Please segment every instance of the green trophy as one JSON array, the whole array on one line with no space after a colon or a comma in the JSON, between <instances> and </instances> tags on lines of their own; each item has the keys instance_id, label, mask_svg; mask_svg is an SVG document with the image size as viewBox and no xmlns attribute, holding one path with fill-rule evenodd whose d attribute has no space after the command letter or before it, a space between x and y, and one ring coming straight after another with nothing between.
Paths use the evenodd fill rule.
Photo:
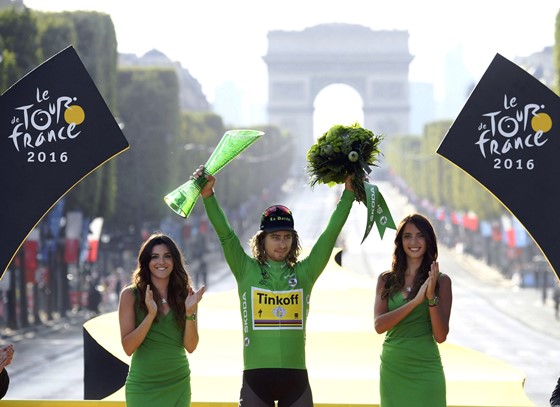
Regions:
<instances>
[{"instance_id":1,"label":"green trophy","mask_svg":"<svg viewBox=\"0 0 560 407\"><path fill-rule=\"evenodd\" d=\"M265 132L254 130L230 130L225 133L205 165L205 173L214 175L237 156L251 145L262 136ZM171 209L179 215L186 218L191 212L200 194L201 190L207 181L204 177L195 179L191 179L164 197L164 200Z\"/></svg>"}]
</instances>

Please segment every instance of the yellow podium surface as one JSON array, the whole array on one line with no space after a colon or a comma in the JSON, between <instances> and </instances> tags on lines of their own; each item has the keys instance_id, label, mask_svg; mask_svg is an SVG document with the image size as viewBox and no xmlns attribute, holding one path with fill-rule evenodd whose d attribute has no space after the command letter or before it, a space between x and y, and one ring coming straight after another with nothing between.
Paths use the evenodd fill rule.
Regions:
<instances>
[{"instance_id":1,"label":"yellow podium surface","mask_svg":"<svg viewBox=\"0 0 560 407\"><path fill-rule=\"evenodd\" d=\"M307 327L307 366L316 406L379 406L379 357L384 336L376 333L373 327L373 309L375 281L371 278L340 267L333 259L314 287ZM206 293L199 307L198 318L200 342L196 351L188 356L191 372L192 406L237 406L243 366L241 324L237 291ZM445 342L440 347L446 378L448 407L534 406L523 390L524 373L510 365L476 351ZM113 312L93 319L84 324L84 328L106 351L128 365L130 360L121 347L117 313ZM21 406L91 406L124 407L124 387L100 401L54 401L22 400L0 401L0 405Z\"/></svg>"}]
</instances>

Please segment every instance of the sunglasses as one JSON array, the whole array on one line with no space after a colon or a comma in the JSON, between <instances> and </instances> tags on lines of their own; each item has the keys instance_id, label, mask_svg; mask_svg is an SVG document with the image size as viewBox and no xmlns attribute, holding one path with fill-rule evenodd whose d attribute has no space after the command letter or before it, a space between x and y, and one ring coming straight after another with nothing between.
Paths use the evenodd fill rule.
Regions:
<instances>
[{"instance_id":1,"label":"sunglasses","mask_svg":"<svg viewBox=\"0 0 560 407\"><path fill-rule=\"evenodd\" d=\"M268 208L267 208L263 214L264 217L268 217L269 216L277 211L280 211L284 213L291 214L291 211L286 206L280 205L276 205Z\"/></svg>"}]
</instances>

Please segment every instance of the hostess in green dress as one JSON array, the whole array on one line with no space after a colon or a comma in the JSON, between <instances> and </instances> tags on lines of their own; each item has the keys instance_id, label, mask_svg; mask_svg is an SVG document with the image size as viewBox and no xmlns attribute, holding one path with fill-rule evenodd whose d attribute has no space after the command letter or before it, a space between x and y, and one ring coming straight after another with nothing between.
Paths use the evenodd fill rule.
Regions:
<instances>
[{"instance_id":1,"label":"hostess in green dress","mask_svg":"<svg viewBox=\"0 0 560 407\"><path fill-rule=\"evenodd\" d=\"M427 300L420 304L400 322L386 333L381 355L380 376L380 407L446 407L446 386L444 373L438 346L433 336ZM389 299L388 308L391 311L402 306L407 302L400 292Z\"/></svg>"},{"instance_id":2,"label":"hostess in green dress","mask_svg":"<svg viewBox=\"0 0 560 407\"><path fill-rule=\"evenodd\" d=\"M183 330L176 323L172 309L165 315L158 315L158 321L153 323L143 342L133 354L125 386L126 407L189 407L191 402L190 369L183 342ZM140 310L136 301L135 311L137 327L147 314Z\"/></svg>"}]
</instances>

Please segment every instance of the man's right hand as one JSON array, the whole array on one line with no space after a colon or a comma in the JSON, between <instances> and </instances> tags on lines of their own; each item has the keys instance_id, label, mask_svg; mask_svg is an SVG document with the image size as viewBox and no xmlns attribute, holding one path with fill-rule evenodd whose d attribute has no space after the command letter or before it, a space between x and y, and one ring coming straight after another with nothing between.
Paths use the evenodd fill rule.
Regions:
<instances>
[{"instance_id":1,"label":"man's right hand","mask_svg":"<svg viewBox=\"0 0 560 407\"><path fill-rule=\"evenodd\" d=\"M207 182L202 189L200 193L203 199L213 195L214 193L215 177L209 174L208 173L205 177L207 181ZM193 174L191 178L196 179L200 178L200 177L204 176L204 165L200 165L196 171Z\"/></svg>"}]
</instances>

